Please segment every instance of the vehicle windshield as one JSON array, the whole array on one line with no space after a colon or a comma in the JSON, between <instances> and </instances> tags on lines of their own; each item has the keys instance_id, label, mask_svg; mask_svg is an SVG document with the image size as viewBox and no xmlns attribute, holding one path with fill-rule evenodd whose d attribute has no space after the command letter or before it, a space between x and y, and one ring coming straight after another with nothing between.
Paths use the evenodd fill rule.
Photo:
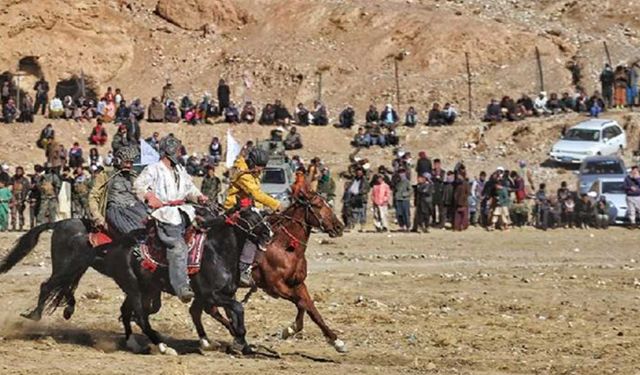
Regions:
<instances>
[{"instance_id":1,"label":"vehicle windshield","mask_svg":"<svg viewBox=\"0 0 640 375\"><path fill-rule=\"evenodd\" d=\"M286 182L285 173L283 169L265 169L263 173L261 182L264 184L285 184Z\"/></svg>"},{"instance_id":2,"label":"vehicle windshield","mask_svg":"<svg viewBox=\"0 0 640 375\"><path fill-rule=\"evenodd\" d=\"M583 129L577 128L573 128L568 130L563 139L570 141L585 141L598 142L600 139L600 130Z\"/></svg>"},{"instance_id":3,"label":"vehicle windshield","mask_svg":"<svg viewBox=\"0 0 640 375\"><path fill-rule=\"evenodd\" d=\"M624 174L624 169L621 163L616 160L602 160L598 161L590 161L585 164L579 173L586 175L591 175L614 174Z\"/></svg>"},{"instance_id":4,"label":"vehicle windshield","mask_svg":"<svg viewBox=\"0 0 640 375\"><path fill-rule=\"evenodd\" d=\"M625 194L624 182L622 181L609 181L607 182L603 182L602 185L602 194Z\"/></svg>"}]
</instances>

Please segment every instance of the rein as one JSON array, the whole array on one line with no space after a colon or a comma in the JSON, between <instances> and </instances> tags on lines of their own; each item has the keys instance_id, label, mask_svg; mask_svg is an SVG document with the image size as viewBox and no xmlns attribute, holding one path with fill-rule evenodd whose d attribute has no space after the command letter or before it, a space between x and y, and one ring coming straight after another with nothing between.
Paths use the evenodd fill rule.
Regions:
<instances>
[{"instance_id":1,"label":"rein","mask_svg":"<svg viewBox=\"0 0 640 375\"><path fill-rule=\"evenodd\" d=\"M308 223L307 215L312 214L319 224L320 229L325 230L324 226L321 219L318 214L314 211L310 202L296 198L295 203L288 208L282 214L273 214L278 220L273 224L279 227L289 237L290 241L289 245L295 249L302 245L306 248L308 242L302 240L291 233L284 224L285 219L298 224L306 231L310 231L314 226ZM300 219L287 214L287 211L293 211L296 204L302 206L304 209L304 219Z\"/></svg>"}]
</instances>

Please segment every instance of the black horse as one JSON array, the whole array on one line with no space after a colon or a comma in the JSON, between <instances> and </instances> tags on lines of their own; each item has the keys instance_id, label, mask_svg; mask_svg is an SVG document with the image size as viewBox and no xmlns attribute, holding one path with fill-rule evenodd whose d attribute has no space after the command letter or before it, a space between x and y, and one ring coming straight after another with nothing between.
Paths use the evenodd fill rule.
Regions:
<instances>
[{"instance_id":1,"label":"black horse","mask_svg":"<svg viewBox=\"0 0 640 375\"><path fill-rule=\"evenodd\" d=\"M166 345L160 336L150 325L148 317L160 310L161 304L160 295L162 291L173 293L166 268L152 272L144 268L133 250L136 244L135 235L124 236L109 244L93 248L88 242L86 221L66 220L59 222L35 227L20 238L12 250L0 263L0 273L7 272L29 253L37 244L39 236L46 229L53 229L52 242L52 276L42 284L37 308L23 316L38 320L45 309L51 311L65 303L64 317L69 319L73 313L75 304L73 294L81 278L89 267L113 279L127 296L121 307L122 319L128 347L138 352L140 348L132 335L131 323L132 317L152 343L157 346L161 354L176 354L174 350ZM196 297L193 305L211 313L214 318L219 319L213 312L213 306L222 306L232 322L227 327L234 338L234 345L244 352L251 352L245 340L244 307L234 298L239 282L238 264L241 250L246 240L254 241L263 247L272 237L271 229L261 214L254 209L244 209L232 220L227 216L205 215L199 224L208 231L200 272L190 278ZM201 339L200 344L205 348L210 345L207 339ZM194 322L200 331L201 322L194 317Z\"/></svg>"}]
</instances>

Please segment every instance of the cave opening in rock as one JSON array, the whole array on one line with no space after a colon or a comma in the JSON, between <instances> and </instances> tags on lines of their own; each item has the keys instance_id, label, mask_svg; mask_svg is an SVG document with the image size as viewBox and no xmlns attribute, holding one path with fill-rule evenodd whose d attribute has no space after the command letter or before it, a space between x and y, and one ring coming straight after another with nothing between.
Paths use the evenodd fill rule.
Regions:
<instances>
[{"instance_id":1,"label":"cave opening in rock","mask_svg":"<svg viewBox=\"0 0 640 375\"><path fill-rule=\"evenodd\" d=\"M84 98L96 101L98 97L96 85L93 78L85 74L79 76L74 74L67 79L61 80L57 82L55 89L56 96L62 99L67 96L77 99L84 96Z\"/></svg>"},{"instance_id":2,"label":"cave opening in rock","mask_svg":"<svg viewBox=\"0 0 640 375\"><path fill-rule=\"evenodd\" d=\"M34 76L38 78L43 77L43 72L39 62L38 61L39 57L35 56L25 56L19 60L18 65L18 69L26 73L26 74Z\"/></svg>"}]
</instances>

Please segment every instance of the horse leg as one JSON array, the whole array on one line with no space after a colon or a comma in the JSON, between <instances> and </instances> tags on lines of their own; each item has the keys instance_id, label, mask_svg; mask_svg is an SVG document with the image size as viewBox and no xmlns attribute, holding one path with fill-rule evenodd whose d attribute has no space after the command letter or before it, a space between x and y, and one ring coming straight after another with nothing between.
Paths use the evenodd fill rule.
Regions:
<instances>
[{"instance_id":1,"label":"horse leg","mask_svg":"<svg viewBox=\"0 0 640 375\"><path fill-rule=\"evenodd\" d=\"M227 315L230 319L230 324L231 328L230 331L234 337L234 347L241 349L243 354L249 354L253 352L246 341L246 330L244 322L244 306L230 296L218 295L213 295L213 302L211 307L216 306L223 307Z\"/></svg>"},{"instance_id":2,"label":"horse leg","mask_svg":"<svg viewBox=\"0 0 640 375\"><path fill-rule=\"evenodd\" d=\"M201 300L196 297L190 307L189 311L199 337L199 342L201 350L212 350L212 346L204 328L202 322L202 315L204 308Z\"/></svg>"},{"instance_id":3,"label":"horse leg","mask_svg":"<svg viewBox=\"0 0 640 375\"><path fill-rule=\"evenodd\" d=\"M75 311L75 307L76 303L75 297L73 293L73 291L69 291L66 296L67 304L63 312L63 316L65 320L69 320L72 316Z\"/></svg>"},{"instance_id":4,"label":"horse leg","mask_svg":"<svg viewBox=\"0 0 640 375\"><path fill-rule=\"evenodd\" d=\"M306 311L311 319L317 324L322 331L328 342L333 346L335 350L341 353L345 353L347 350L345 343L337 337L337 335L327 326L315 305L307 289L306 285L303 283L294 288L295 298L295 302L298 308L298 318L300 315L300 311Z\"/></svg>"},{"instance_id":5,"label":"horse leg","mask_svg":"<svg viewBox=\"0 0 640 375\"><path fill-rule=\"evenodd\" d=\"M304 319L304 315L306 311L304 308L300 307L300 306L296 301L297 309L298 309L295 321L289 326L283 329L281 333L281 338L285 340L293 336L297 333L303 330Z\"/></svg>"},{"instance_id":6,"label":"horse leg","mask_svg":"<svg viewBox=\"0 0 640 375\"><path fill-rule=\"evenodd\" d=\"M127 297L121 306L121 317L122 323L124 327L125 332L126 346L134 353L141 353L145 350L140 346L135 338L132 334L131 318L133 313L130 304L131 300Z\"/></svg>"},{"instance_id":7,"label":"horse leg","mask_svg":"<svg viewBox=\"0 0 640 375\"><path fill-rule=\"evenodd\" d=\"M51 277L41 284L40 289L37 306L31 311L22 313L20 315L25 318L36 321L41 321L42 313L45 307L46 303L49 298L52 289L50 285L53 275Z\"/></svg>"},{"instance_id":8,"label":"horse leg","mask_svg":"<svg viewBox=\"0 0 640 375\"><path fill-rule=\"evenodd\" d=\"M231 335L235 337L235 332L233 331L233 327L230 321L225 317L221 314L217 306L211 306L210 308L206 309L207 314L209 315L224 326L230 333Z\"/></svg>"}]
</instances>

